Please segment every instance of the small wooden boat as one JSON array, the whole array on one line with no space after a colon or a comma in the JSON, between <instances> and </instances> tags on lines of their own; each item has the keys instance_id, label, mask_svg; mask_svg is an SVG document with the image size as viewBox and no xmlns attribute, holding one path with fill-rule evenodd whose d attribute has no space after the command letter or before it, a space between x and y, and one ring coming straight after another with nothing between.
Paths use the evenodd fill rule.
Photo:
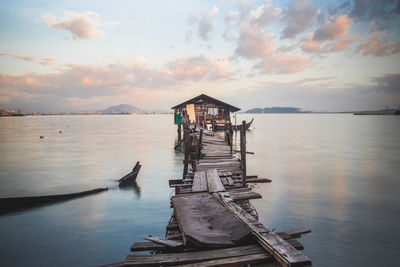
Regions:
<instances>
[{"instance_id":1,"label":"small wooden boat","mask_svg":"<svg viewBox=\"0 0 400 267\"><path fill-rule=\"evenodd\" d=\"M215 128L217 130L225 130L225 125L216 125ZM254 118L252 118L251 121L246 123L246 129L250 129L248 128L252 125ZM241 126L240 124L238 125L232 125L232 129L235 130L240 130Z\"/></svg>"},{"instance_id":2,"label":"small wooden boat","mask_svg":"<svg viewBox=\"0 0 400 267\"><path fill-rule=\"evenodd\" d=\"M135 165L132 171L133 172L131 172L120 179L119 180L119 186L127 184L136 180L138 174L141 167L139 160Z\"/></svg>"},{"instance_id":3,"label":"small wooden boat","mask_svg":"<svg viewBox=\"0 0 400 267\"><path fill-rule=\"evenodd\" d=\"M0 198L0 215L13 212L21 211L54 203L64 201L99 193L108 190L107 186L99 188L88 190L80 192L63 194L52 195L34 196L16 197L4 198Z\"/></svg>"}]
</instances>

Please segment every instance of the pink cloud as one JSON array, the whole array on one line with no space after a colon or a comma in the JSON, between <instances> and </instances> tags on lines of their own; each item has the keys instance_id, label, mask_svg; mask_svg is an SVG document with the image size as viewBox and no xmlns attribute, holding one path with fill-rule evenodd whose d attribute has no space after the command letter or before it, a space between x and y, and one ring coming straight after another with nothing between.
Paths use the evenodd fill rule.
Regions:
<instances>
[{"instance_id":1,"label":"pink cloud","mask_svg":"<svg viewBox=\"0 0 400 267\"><path fill-rule=\"evenodd\" d=\"M15 59L21 59L27 61L35 61L36 59L35 57L31 56L27 56L16 54L11 53L7 52L0 52L0 56L10 56Z\"/></svg>"},{"instance_id":2,"label":"pink cloud","mask_svg":"<svg viewBox=\"0 0 400 267\"><path fill-rule=\"evenodd\" d=\"M237 42L237 47L235 51L236 54L248 59L255 59L269 55L272 51L274 47L275 43L271 35L267 33L262 29L258 27L254 27L254 25L247 22L243 22L240 27L241 35Z\"/></svg>"},{"instance_id":3,"label":"pink cloud","mask_svg":"<svg viewBox=\"0 0 400 267\"><path fill-rule=\"evenodd\" d=\"M338 52L342 51L346 49L358 38L358 34L354 34L350 36L350 32L349 30L353 23L351 19L347 15L344 15L332 18L324 24L313 33L309 33L308 37L304 40L301 49L306 52L311 53L321 53Z\"/></svg>"},{"instance_id":4,"label":"pink cloud","mask_svg":"<svg viewBox=\"0 0 400 267\"><path fill-rule=\"evenodd\" d=\"M67 30L72 34L74 38L83 39L89 39L95 37L101 37L104 33L100 28L101 22L97 18L99 14L89 11L81 13L71 12L64 12L64 16L57 17L51 14L45 15L42 16L43 20L48 24L48 26L56 29Z\"/></svg>"},{"instance_id":5,"label":"pink cloud","mask_svg":"<svg viewBox=\"0 0 400 267\"><path fill-rule=\"evenodd\" d=\"M388 40L385 32L374 32L373 34L357 47L357 52L361 52L363 56L372 55L379 57L382 57L391 55L400 52L400 42L394 43L390 43Z\"/></svg>"},{"instance_id":6,"label":"pink cloud","mask_svg":"<svg viewBox=\"0 0 400 267\"><path fill-rule=\"evenodd\" d=\"M182 58L171 61L166 64L163 70L166 75L171 78L176 80L199 80L203 79L216 80L228 78L231 76L228 66L229 65L229 61L225 59L212 57L198 56L193 57Z\"/></svg>"},{"instance_id":7,"label":"pink cloud","mask_svg":"<svg viewBox=\"0 0 400 267\"><path fill-rule=\"evenodd\" d=\"M42 60L40 63L40 64L45 65L54 65L56 61L54 58L45 57L40 59Z\"/></svg>"},{"instance_id":8,"label":"pink cloud","mask_svg":"<svg viewBox=\"0 0 400 267\"><path fill-rule=\"evenodd\" d=\"M309 59L305 58L300 55L296 54L287 55L277 54L265 58L253 67L261 70L261 73L282 74L290 74L300 72L304 70L312 64Z\"/></svg>"},{"instance_id":9,"label":"pink cloud","mask_svg":"<svg viewBox=\"0 0 400 267\"><path fill-rule=\"evenodd\" d=\"M349 29L353 23L353 21L347 15L343 15L341 16L335 17L331 19L331 20L327 22L318 29L316 31L314 36L315 40L320 41L329 40L333 40L337 38L347 36L349 33Z\"/></svg>"}]
</instances>

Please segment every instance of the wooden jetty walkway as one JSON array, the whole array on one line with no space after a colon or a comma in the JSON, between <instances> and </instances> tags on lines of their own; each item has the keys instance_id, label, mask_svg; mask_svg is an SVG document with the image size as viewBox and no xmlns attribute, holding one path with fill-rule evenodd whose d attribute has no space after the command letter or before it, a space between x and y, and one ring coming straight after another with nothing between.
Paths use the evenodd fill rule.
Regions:
<instances>
[{"instance_id":1,"label":"wooden jetty walkway","mask_svg":"<svg viewBox=\"0 0 400 267\"><path fill-rule=\"evenodd\" d=\"M131 252L144 251L153 251L153 254L144 255L133 254L127 255L125 261L113 264L108 266L246 266L250 265L255 266L312 266L311 260L299 251L304 248L296 239L312 230L303 228L289 231L276 233L259 222L257 213L249 200L263 197L249 188L247 183L272 182L268 179L261 179L256 176L246 176L246 124L243 120L240 132L240 153L235 153L232 144L232 127L228 127L224 137L208 130L200 124L187 122L183 124L184 137L182 142L184 147L183 174L182 179L169 180L170 187L175 188L175 195L171 197L171 206L174 212L166 227L166 237L157 237L149 235L146 242L136 242L130 247Z\"/></svg>"}]
</instances>

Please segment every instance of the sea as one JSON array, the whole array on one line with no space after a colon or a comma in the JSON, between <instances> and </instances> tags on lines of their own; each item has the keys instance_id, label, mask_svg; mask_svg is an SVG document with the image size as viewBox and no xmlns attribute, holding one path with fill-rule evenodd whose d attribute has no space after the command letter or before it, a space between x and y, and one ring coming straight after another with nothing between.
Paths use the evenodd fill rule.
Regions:
<instances>
[{"instance_id":1,"label":"sea","mask_svg":"<svg viewBox=\"0 0 400 267\"><path fill-rule=\"evenodd\" d=\"M174 192L168 185L168 180L182 178L183 158L182 148L174 149L178 141L172 114L158 115L84 115L5 117L0 118L0 198L22 196L34 196L77 192L105 186L110 190L97 194L0 216L0 266L92 266L123 261L133 242L141 241L148 235L163 236L172 212L169 200ZM258 211L259 219L264 225L277 232L303 227L311 228L312 232L298 239L305 247L303 253L309 257L315 266L399 266L400 259L400 116L355 116L351 114L237 114L237 123L254 118L254 122L247 134L247 150L255 153L247 156L247 174L271 179L272 183L251 185L263 198L250 201ZM117 180L130 172L138 160L142 165L136 185L126 188L119 188ZM234 135L234 148L239 149L239 135Z\"/></svg>"}]
</instances>

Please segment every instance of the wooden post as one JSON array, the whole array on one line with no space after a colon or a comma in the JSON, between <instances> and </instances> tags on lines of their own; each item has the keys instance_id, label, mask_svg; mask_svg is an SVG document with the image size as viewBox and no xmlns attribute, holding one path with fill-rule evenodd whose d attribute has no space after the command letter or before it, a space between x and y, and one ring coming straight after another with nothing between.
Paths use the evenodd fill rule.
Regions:
<instances>
[{"instance_id":1,"label":"wooden post","mask_svg":"<svg viewBox=\"0 0 400 267\"><path fill-rule=\"evenodd\" d=\"M190 145L191 145L190 158L192 161L192 170L195 171L196 171L197 162L198 148L198 141L197 136L194 132L194 134L191 134Z\"/></svg>"},{"instance_id":2,"label":"wooden post","mask_svg":"<svg viewBox=\"0 0 400 267\"><path fill-rule=\"evenodd\" d=\"M198 152L197 159L200 159L200 155L202 142L203 129L200 129L200 133L198 147Z\"/></svg>"},{"instance_id":3,"label":"wooden post","mask_svg":"<svg viewBox=\"0 0 400 267\"><path fill-rule=\"evenodd\" d=\"M233 143L233 133L232 124L230 121L229 126L229 138L230 152L232 155Z\"/></svg>"},{"instance_id":4,"label":"wooden post","mask_svg":"<svg viewBox=\"0 0 400 267\"><path fill-rule=\"evenodd\" d=\"M188 172L188 163L190 148L190 136L189 131L190 130L186 129L184 131L184 139L185 137L184 146L184 163L183 178L185 178L185 177Z\"/></svg>"},{"instance_id":5,"label":"wooden post","mask_svg":"<svg viewBox=\"0 0 400 267\"><path fill-rule=\"evenodd\" d=\"M235 115L235 124L234 124L236 128L234 129L237 130L237 116L235 113L234 117Z\"/></svg>"},{"instance_id":6,"label":"wooden post","mask_svg":"<svg viewBox=\"0 0 400 267\"><path fill-rule=\"evenodd\" d=\"M242 179L242 187L246 187L246 121L242 121L242 124L240 128L240 145L241 161Z\"/></svg>"},{"instance_id":7,"label":"wooden post","mask_svg":"<svg viewBox=\"0 0 400 267\"><path fill-rule=\"evenodd\" d=\"M178 135L178 141L181 141L182 136L181 138L181 131L182 125L183 124L179 123L177 128L179 129L177 129Z\"/></svg>"},{"instance_id":8,"label":"wooden post","mask_svg":"<svg viewBox=\"0 0 400 267\"><path fill-rule=\"evenodd\" d=\"M216 128L215 130L216 122L214 120L210 123L212 123L212 131L215 132Z\"/></svg>"}]
</instances>

